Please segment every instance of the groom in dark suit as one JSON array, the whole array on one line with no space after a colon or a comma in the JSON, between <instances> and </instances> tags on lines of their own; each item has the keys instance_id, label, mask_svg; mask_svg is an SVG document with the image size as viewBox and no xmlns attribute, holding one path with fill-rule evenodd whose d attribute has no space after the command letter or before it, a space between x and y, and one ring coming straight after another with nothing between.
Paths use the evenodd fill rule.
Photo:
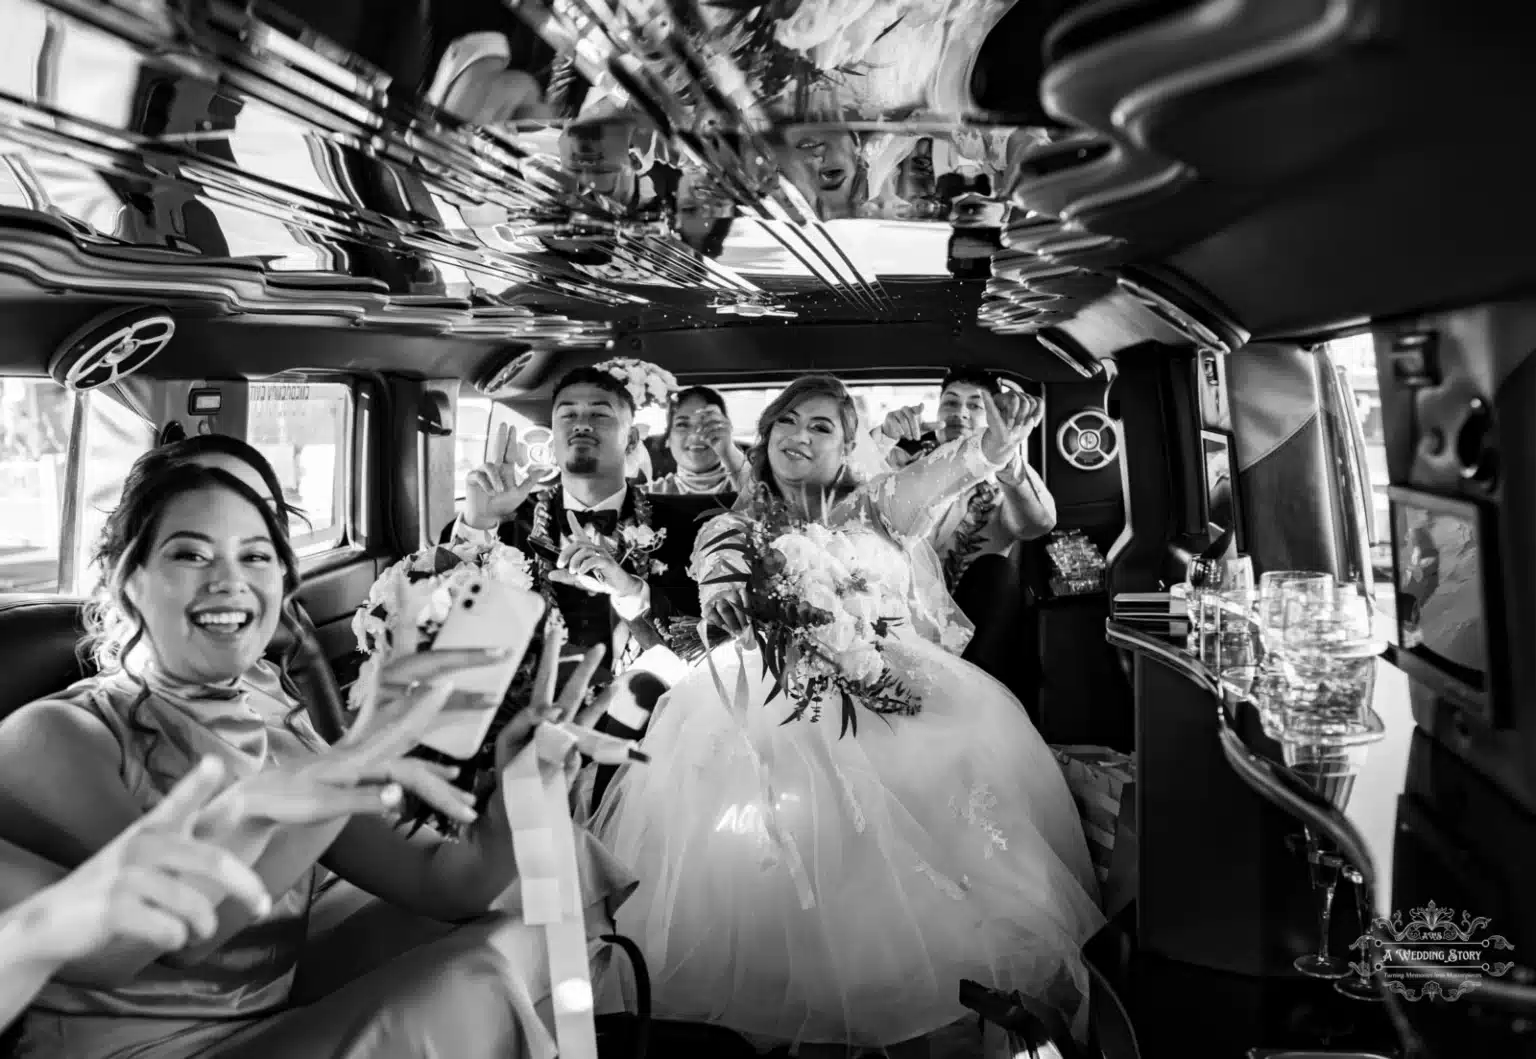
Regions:
<instances>
[{"instance_id":1,"label":"groom in dark suit","mask_svg":"<svg viewBox=\"0 0 1536 1059\"><path fill-rule=\"evenodd\" d=\"M602 369L585 367L568 372L555 386L551 410L552 454L558 480L548 487L550 467L530 467L518 457L515 434L501 439L495 460L469 474L465 512L453 528L455 538L486 540L491 532L529 556L540 584L561 612L569 631L568 646L582 650L601 644L608 649L592 686L605 686L646 648L662 643L659 632L672 619L699 615L698 585L687 574L700 511L693 497L648 496L643 487L627 482L627 458L641 443L634 400L623 381ZM621 718L609 712L594 727L624 738L638 738L644 722L631 713ZM594 772L590 806L595 809L617 768L603 765ZM652 679L648 693L632 683L633 700L652 707L664 686Z\"/></svg>"},{"instance_id":2,"label":"groom in dark suit","mask_svg":"<svg viewBox=\"0 0 1536 1059\"><path fill-rule=\"evenodd\" d=\"M546 489L550 467L529 467L515 455L515 435L502 441L504 452L468 476L466 508L453 533L459 539L487 539L491 531L529 556L568 626L570 647L582 649L601 644L610 649L597 681L622 669L624 662L655 641L655 631L674 618L698 615L698 588L686 572L698 524L696 508L671 503L672 497L653 497L626 480L627 456L640 445L633 398L622 380L600 368L582 367L569 372L555 386L551 410L552 456L559 479Z\"/></svg>"}]
</instances>

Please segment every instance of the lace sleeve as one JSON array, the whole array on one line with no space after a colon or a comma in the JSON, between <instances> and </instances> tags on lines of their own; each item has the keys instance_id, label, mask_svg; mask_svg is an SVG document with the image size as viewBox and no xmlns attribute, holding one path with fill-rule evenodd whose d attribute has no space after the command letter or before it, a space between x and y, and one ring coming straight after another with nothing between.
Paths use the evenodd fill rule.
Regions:
<instances>
[{"instance_id":1,"label":"lace sleeve","mask_svg":"<svg viewBox=\"0 0 1536 1059\"><path fill-rule=\"evenodd\" d=\"M952 501L971 486L999 470L1002 465L994 465L983 455L980 436L941 445L931 453L901 469L875 478L868 487L870 502L883 519L889 531L903 538L925 536Z\"/></svg>"},{"instance_id":2,"label":"lace sleeve","mask_svg":"<svg viewBox=\"0 0 1536 1059\"><path fill-rule=\"evenodd\" d=\"M746 557L736 548L726 546L740 541L745 537L747 524L743 516L732 512L712 518L699 532L690 563L690 575L699 585L701 607L706 607L717 596L736 587L737 582L711 583L723 575L746 572L748 568Z\"/></svg>"}]
</instances>

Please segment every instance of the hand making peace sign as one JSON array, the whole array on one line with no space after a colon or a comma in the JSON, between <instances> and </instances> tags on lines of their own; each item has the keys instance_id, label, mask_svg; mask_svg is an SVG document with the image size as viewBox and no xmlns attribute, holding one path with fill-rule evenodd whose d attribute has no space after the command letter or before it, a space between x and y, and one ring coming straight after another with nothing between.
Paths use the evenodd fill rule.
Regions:
<instances>
[{"instance_id":1,"label":"hand making peace sign","mask_svg":"<svg viewBox=\"0 0 1536 1059\"><path fill-rule=\"evenodd\" d=\"M217 929L217 907L225 897L232 897L256 916L265 915L272 903L259 877L231 853L194 837L194 827L224 784L225 768L217 758L204 758L155 806L62 880L30 897L18 910L30 926L26 955L54 967L97 954L120 941L138 941L169 952L212 937Z\"/></svg>"},{"instance_id":2,"label":"hand making peace sign","mask_svg":"<svg viewBox=\"0 0 1536 1059\"><path fill-rule=\"evenodd\" d=\"M466 480L465 522L475 528L489 531L511 517L533 493L559 472L552 464L521 457L517 431L511 424L504 424L499 427L491 453L491 460L471 471Z\"/></svg>"}]
</instances>

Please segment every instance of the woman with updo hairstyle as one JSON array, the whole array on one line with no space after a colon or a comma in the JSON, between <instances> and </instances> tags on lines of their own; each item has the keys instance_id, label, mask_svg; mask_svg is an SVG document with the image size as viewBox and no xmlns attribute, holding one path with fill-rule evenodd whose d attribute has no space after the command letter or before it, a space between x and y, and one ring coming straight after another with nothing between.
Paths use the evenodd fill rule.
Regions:
<instances>
[{"instance_id":1,"label":"woman with updo hairstyle","mask_svg":"<svg viewBox=\"0 0 1536 1059\"><path fill-rule=\"evenodd\" d=\"M304 511L287 500L282 483L271 463L257 448L242 439L226 434L211 433L193 435L157 446L136 459L124 481L124 496L137 489L141 481L164 473L167 468L181 464L192 464L224 471L245 483L260 496L273 513L276 527L287 541L295 522L306 522ZM291 599L286 602L279 619L281 649L274 647L272 652L277 662L277 675L287 693L297 700L304 698L300 688L294 681L292 667L310 628L308 623ZM104 563L103 550L123 531L112 523L129 517L128 505L120 505L109 516L92 562L100 569ZM100 597L87 607L88 622L95 628L114 619L111 607L103 608ZM88 636L81 649L107 645L99 636ZM102 660L90 659L99 669Z\"/></svg>"},{"instance_id":2,"label":"woman with updo hairstyle","mask_svg":"<svg viewBox=\"0 0 1536 1059\"><path fill-rule=\"evenodd\" d=\"M224 434L211 433L193 435L157 446L140 457L132 467L124 487L126 493L135 477L154 476L173 464L191 463L224 471L243 481L262 496L274 512L288 536L293 522L305 520L304 511L287 500L281 481L268 459L254 446L240 438Z\"/></svg>"},{"instance_id":3,"label":"woman with updo hairstyle","mask_svg":"<svg viewBox=\"0 0 1536 1059\"><path fill-rule=\"evenodd\" d=\"M225 469L164 459L155 452L130 477L98 552L103 581L90 608L91 648L103 671L0 721L0 840L66 872L78 868L151 815L173 787L212 756L228 782L191 821L192 833L237 855L270 894L270 908L260 916L238 901L222 901L190 938L123 938L61 968L20 1022L19 1056L298 1059L402 1059L430 1054L489 1059L524 1056L543 1035L536 1004L549 995L542 934L518 920L517 874L502 798L477 818L470 796L451 787L454 769L407 757L444 706L456 671L490 662L495 652L443 650L405 656L383 667L376 707L360 716L334 748L324 745L264 654L298 586L298 570L270 497ZM318 874L324 867L402 913L443 923L439 936L315 993L297 993ZM556 668L564 640L551 628L530 704L506 729L497 748L501 764L521 752L540 720L573 716L601 653L589 653L556 700ZM581 831L583 900L595 934L607 928L606 905L627 893L629 877ZM467 828L461 841L449 841L425 829L406 836L392 822L407 791ZM7 893L22 887L7 858L0 858ZM507 894L506 912L488 911Z\"/></svg>"}]
</instances>

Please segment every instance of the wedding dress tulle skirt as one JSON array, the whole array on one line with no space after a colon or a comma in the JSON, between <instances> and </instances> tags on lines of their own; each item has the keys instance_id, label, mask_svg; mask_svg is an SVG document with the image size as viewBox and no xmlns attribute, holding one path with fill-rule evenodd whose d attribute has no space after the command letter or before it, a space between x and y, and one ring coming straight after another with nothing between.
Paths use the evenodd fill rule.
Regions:
<instances>
[{"instance_id":1,"label":"wedding dress tulle skirt","mask_svg":"<svg viewBox=\"0 0 1536 1059\"><path fill-rule=\"evenodd\" d=\"M893 668L924 701L919 715L882 718L859 707L857 733L840 738L840 703L825 703L819 720L781 723L792 708L781 696L770 703L758 653L744 656L748 707L741 715L724 703L706 666L696 670L660 702L644 744L652 763L629 768L615 779L593 824L603 843L642 880L618 913L618 929L641 945L652 976L656 1016L720 1024L763 1041L821 1042L880 1047L927 1034L966 1016L956 997L963 978L1049 1000L1071 1013L1087 992L1079 948L1102 922L1082 826L1061 770L1017 700L985 672L921 640L890 649ZM743 669L733 646L714 652L720 679L733 698Z\"/></svg>"}]
</instances>

